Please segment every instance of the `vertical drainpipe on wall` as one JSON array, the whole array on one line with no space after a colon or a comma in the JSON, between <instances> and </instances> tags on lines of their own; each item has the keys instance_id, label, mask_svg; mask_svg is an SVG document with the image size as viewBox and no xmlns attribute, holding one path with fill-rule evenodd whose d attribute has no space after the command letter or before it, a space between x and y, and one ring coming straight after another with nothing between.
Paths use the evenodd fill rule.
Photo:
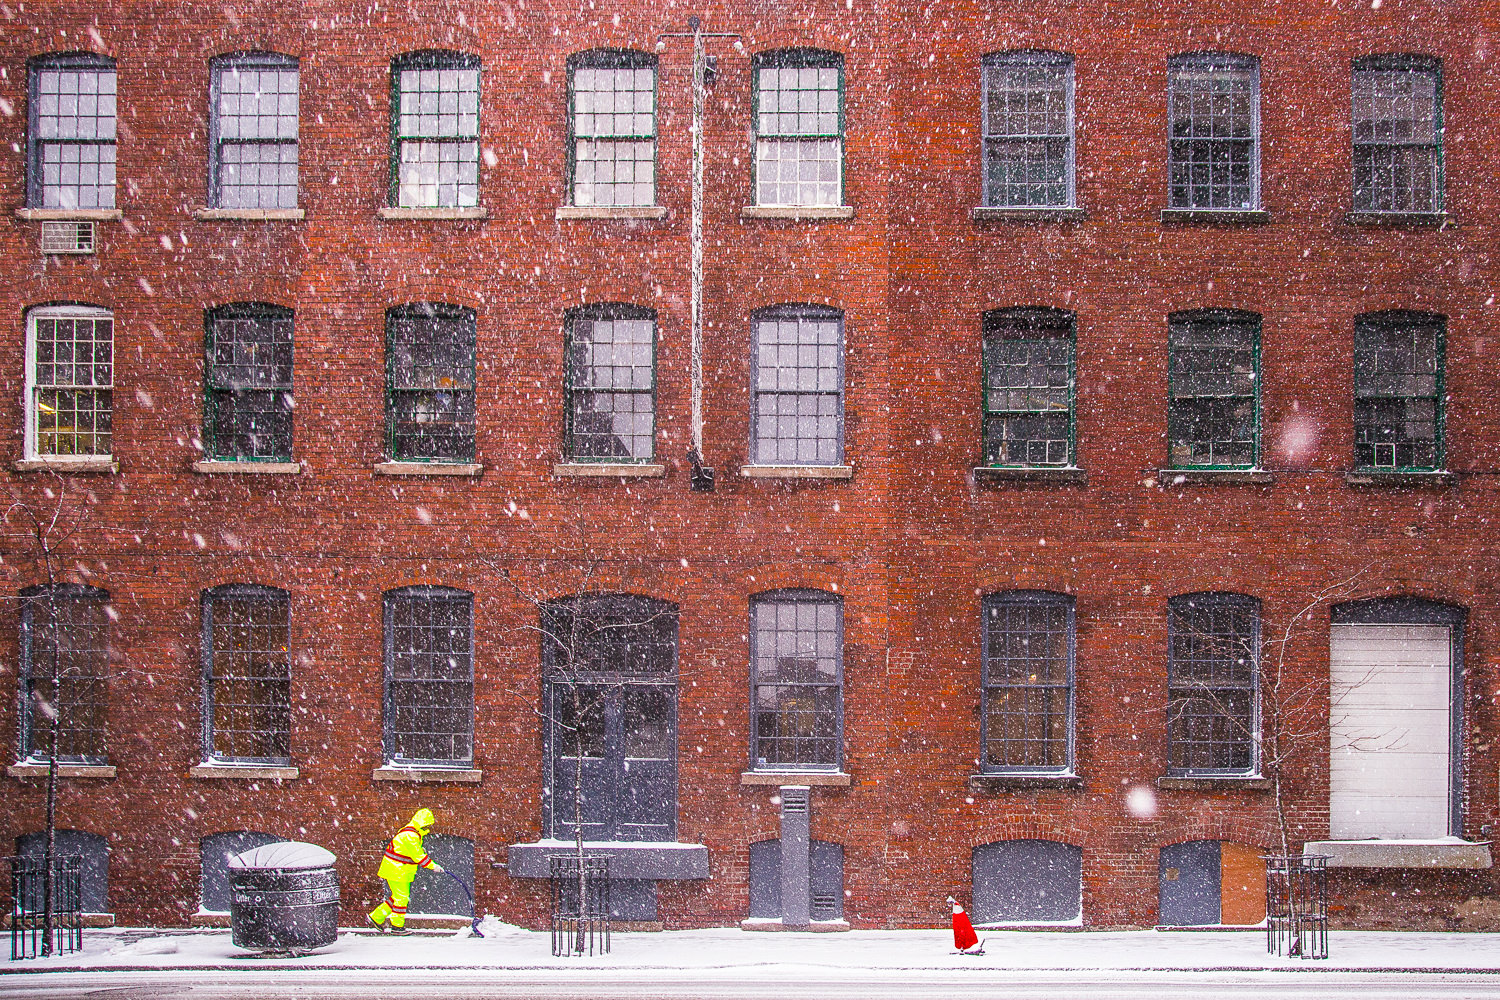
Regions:
<instances>
[{"instance_id":1,"label":"vertical drainpipe on wall","mask_svg":"<svg viewBox=\"0 0 1500 1000\"><path fill-rule=\"evenodd\" d=\"M780 863L782 916L783 927L806 927L810 921L811 895L810 868L810 786L789 785L780 787L781 807Z\"/></svg>"}]
</instances>

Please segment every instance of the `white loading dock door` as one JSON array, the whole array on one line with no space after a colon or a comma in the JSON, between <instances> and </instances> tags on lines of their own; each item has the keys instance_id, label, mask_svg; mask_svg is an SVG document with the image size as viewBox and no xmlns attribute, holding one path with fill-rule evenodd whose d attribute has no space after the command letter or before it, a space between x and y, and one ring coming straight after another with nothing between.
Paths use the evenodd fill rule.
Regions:
<instances>
[{"instance_id":1,"label":"white loading dock door","mask_svg":"<svg viewBox=\"0 0 1500 1000\"><path fill-rule=\"evenodd\" d=\"M1330 785L1330 835L1332 839L1431 839L1449 836L1450 807L1451 642L1447 625L1333 625L1331 630Z\"/></svg>"}]
</instances>

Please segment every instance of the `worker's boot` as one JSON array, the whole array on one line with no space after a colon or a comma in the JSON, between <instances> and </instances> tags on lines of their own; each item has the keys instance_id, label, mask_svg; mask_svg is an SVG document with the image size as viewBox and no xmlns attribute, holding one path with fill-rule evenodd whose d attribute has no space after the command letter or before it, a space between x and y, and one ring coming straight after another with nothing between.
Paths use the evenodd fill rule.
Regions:
<instances>
[{"instance_id":1,"label":"worker's boot","mask_svg":"<svg viewBox=\"0 0 1500 1000\"><path fill-rule=\"evenodd\" d=\"M379 933L384 934L389 933L391 929L387 923L382 921L376 921L372 915L367 914L367 920L372 926L376 928Z\"/></svg>"},{"instance_id":2,"label":"worker's boot","mask_svg":"<svg viewBox=\"0 0 1500 1000\"><path fill-rule=\"evenodd\" d=\"M411 932L410 928L405 926L397 926L391 925L389 929L390 934L398 936L402 936L410 934Z\"/></svg>"}]
</instances>

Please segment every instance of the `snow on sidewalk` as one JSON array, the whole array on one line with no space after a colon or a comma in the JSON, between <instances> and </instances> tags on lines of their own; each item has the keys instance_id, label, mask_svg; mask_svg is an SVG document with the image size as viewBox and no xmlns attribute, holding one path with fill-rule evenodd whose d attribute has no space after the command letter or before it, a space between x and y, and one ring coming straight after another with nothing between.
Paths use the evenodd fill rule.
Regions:
<instances>
[{"instance_id":1,"label":"snow on sidewalk","mask_svg":"<svg viewBox=\"0 0 1500 1000\"><path fill-rule=\"evenodd\" d=\"M559 970L676 969L710 976L739 977L752 967L763 976L767 967L857 973L891 970L1380 970L1500 971L1500 934L1337 931L1331 933L1328 961L1305 961L1268 955L1263 931L1160 932L1156 931L1100 932L991 931L985 956L954 955L949 930L856 931L834 934L762 933L717 929L615 934L610 955L552 958L549 935L502 924L491 917L485 919L486 938L474 938L468 930L396 938L344 931L333 945L304 956L286 959L263 958L233 946L228 930L182 932L121 929L86 931L83 952L44 959L0 963L0 974L44 971L130 969L405 968L555 969Z\"/></svg>"}]
</instances>

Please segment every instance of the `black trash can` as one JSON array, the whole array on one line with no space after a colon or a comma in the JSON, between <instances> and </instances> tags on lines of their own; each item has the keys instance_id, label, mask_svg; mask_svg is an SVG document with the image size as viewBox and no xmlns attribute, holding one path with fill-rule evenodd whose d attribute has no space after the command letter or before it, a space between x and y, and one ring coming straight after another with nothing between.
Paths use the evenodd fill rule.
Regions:
<instances>
[{"instance_id":1,"label":"black trash can","mask_svg":"<svg viewBox=\"0 0 1500 1000\"><path fill-rule=\"evenodd\" d=\"M297 955L335 942L339 907L339 886L334 854L317 845L295 842L281 842L258 847L228 859L228 872L232 886L231 909L232 940L236 946L255 951Z\"/></svg>"}]
</instances>

